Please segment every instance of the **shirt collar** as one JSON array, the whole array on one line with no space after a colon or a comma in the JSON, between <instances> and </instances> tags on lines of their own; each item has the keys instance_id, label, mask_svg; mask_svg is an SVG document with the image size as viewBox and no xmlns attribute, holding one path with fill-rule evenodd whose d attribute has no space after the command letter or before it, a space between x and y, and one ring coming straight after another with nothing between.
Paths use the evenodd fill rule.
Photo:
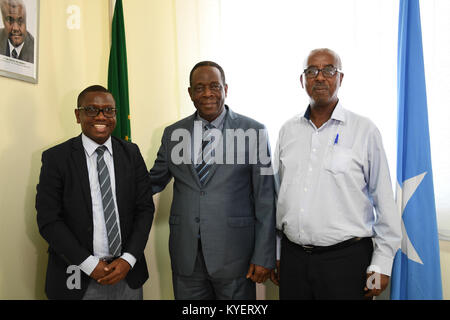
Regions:
<instances>
[{"instance_id":1,"label":"shirt collar","mask_svg":"<svg viewBox=\"0 0 450 320\"><path fill-rule=\"evenodd\" d=\"M345 114L345 110L340 102L339 100L338 103L335 108L330 118L341 122L345 122L346 118Z\"/></svg>"},{"instance_id":2,"label":"shirt collar","mask_svg":"<svg viewBox=\"0 0 450 320\"><path fill-rule=\"evenodd\" d=\"M331 115L330 119L336 120L341 122L345 122L346 118L345 114L345 110L342 105L340 101L339 100L336 106L333 111L332 115ZM309 104L303 116L305 118L309 121L310 119L311 109Z\"/></svg>"},{"instance_id":3,"label":"shirt collar","mask_svg":"<svg viewBox=\"0 0 450 320\"><path fill-rule=\"evenodd\" d=\"M82 142L83 146L89 157L91 157L93 154L97 149L97 148L101 146L94 141L88 137L83 133L82 136ZM112 147L111 137L108 138L108 139L103 145L107 147L107 149L111 155L113 154Z\"/></svg>"},{"instance_id":4,"label":"shirt collar","mask_svg":"<svg viewBox=\"0 0 450 320\"><path fill-rule=\"evenodd\" d=\"M10 53L10 57L12 57L12 51L15 49L17 53L18 58L19 57L22 49L24 45L24 42L22 42L22 44L17 47L14 47L10 41L8 38L8 40Z\"/></svg>"},{"instance_id":5,"label":"shirt collar","mask_svg":"<svg viewBox=\"0 0 450 320\"><path fill-rule=\"evenodd\" d=\"M220 115L215 119L211 122L209 122L201 117L197 111L196 119L202 121L203 125L210 124L214 126L216 128L221 128L221 127L223 124L225 118L226 112L226 108L224 107Z\"/></svg>"}]
</instances>

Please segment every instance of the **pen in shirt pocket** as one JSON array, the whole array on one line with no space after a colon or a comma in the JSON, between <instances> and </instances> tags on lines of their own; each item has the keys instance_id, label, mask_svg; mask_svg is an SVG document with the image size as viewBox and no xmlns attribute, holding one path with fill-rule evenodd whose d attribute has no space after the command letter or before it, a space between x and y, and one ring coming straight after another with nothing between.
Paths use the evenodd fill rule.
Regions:
<instances>
[{"instance_id":1,"label":"pen in shirt pocket","mask_svg":"<svg viewBox=\"0 0 450 320\"><path fill-rule=\"evenodd\" d=\"M334 145L337 145L339 138L339 133L337 133L337 134L334 141Z\"/></svg>"}]
</instances>

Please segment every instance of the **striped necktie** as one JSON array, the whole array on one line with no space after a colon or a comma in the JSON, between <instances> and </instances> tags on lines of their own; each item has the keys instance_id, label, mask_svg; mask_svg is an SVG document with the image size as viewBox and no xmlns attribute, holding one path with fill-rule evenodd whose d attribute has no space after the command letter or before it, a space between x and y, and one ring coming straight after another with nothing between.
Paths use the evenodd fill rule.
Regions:
<instances>
[{"instance_id":1,"label":"striped necktie","mask_svg":"<svg viewBox=\"0 0 450 320\"><path fill-rule=\"evenodd\" d=\"M102 201L105 221L108 240L109 248L109 253L114 257L120 256L121 246L121 242L116 214L115 205L113 199L113 193L112 193L110 177L108 169L104 160L104 153L107 149L106 146L101 146L96 149L97 155L97 164L98 178L102 197Z\"/></svg>"},{"instance_id":2,"label":"striped necktie","mask_svg":"<svg viewBox=\"0 0 450 320\"><path fill-rule=\"evenodd\" d=\"M207 124L204 128L203 138L202 145L202 162L196 165L195 168L200 181L201 185L203 185L208 176L210 167L212 163L211 163L214 157L214 151L212 148L212 143L215 137L211 136L212 132L211 129L215 128L212 124Z\"/></svg>"},{"instance_id":3,"label":"striped necktie","mask_svg":"<svg viewBox=\"0 0 450 320\"><path fill-rule=\"evenodd\" d=\"M18 55L16 50L14 48L11 53L12 57L16 59L18 58Z\"/></svg>"}]
</instances>

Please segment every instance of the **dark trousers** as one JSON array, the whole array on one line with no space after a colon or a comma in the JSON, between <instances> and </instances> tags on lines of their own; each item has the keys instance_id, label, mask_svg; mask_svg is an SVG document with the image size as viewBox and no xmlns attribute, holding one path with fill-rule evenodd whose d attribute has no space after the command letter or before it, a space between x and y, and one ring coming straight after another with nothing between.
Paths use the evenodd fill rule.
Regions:
<instances>
[{"instance_id":1,"label":"dark trousers","mask_svg":"<svg viewBox=\"0 0 450 320\"><path fill-rule=\"evenodd\" d=\"M284 235L281 244L280 271L280 300L287 300L291 299L300 300L314 300L341 299L364 300L364 289L366 282L366 269L370 265L373 249L373 244L370 238L363 239L347 247L324 252L312 253L308 253L300 246L290 241Z\"/></svg>"},{"instance_id":2,"label":"dark trousers","mask_svg":"<svg viewBox=\"0 0 450 320\"><path fill-rule=\"evenodd\" d=\"M250 279L246 279L244 274L243 276L233 279L215 277L211 277L208 273L205 263L203 253L201 249L201 245L199 242L199 249L197 255L193 274L189 276L184 276L174 273L172 275L175 300L256 300L256 284Z\"/></svg>"}]
</instances>

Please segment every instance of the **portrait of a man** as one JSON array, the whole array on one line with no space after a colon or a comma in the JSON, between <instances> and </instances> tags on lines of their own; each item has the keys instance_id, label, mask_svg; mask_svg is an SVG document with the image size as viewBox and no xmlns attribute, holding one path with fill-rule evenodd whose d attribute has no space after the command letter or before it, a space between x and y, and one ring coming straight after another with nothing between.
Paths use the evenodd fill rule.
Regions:
<instances>
[{"instance_id":1,"label":"portrait of a man","mask_svg":"<svg viewBox=\"0 0 450 320\"><path fill-rule=\"evenodd\" d=\"M4 28L0 28L0 54L16 59L22 60L30 63L34 63L34 37L27 29L27 14L26 7L23 0L0 0L0 7Z\"/></svg>"}]
</instances>

